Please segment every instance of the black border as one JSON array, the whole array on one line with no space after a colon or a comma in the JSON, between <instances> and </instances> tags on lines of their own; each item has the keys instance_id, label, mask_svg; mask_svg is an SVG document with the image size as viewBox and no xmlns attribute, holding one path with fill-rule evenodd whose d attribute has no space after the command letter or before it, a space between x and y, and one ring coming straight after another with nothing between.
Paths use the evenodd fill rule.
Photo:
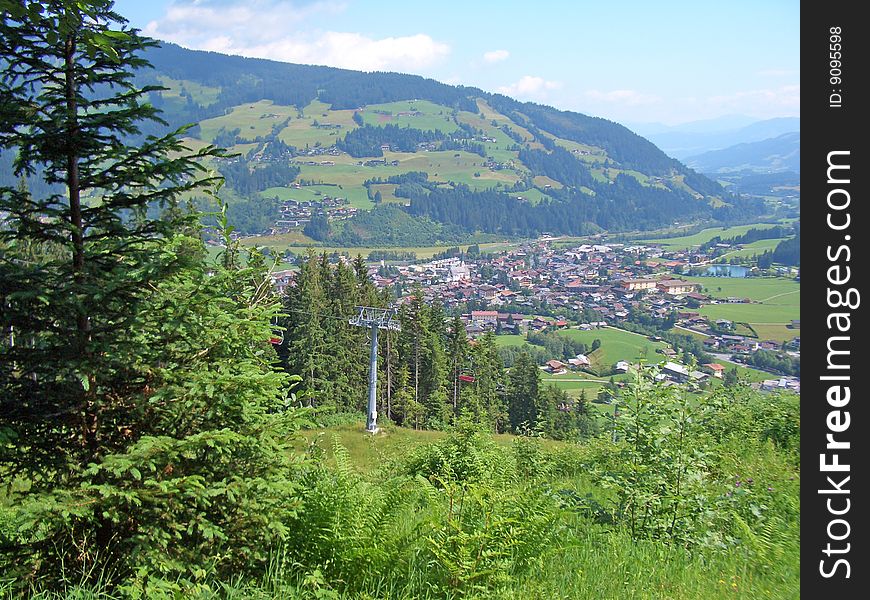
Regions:
<instances>
[{"instance_id":1,"label":"black border","mask_svg":"<svg viewBox=\"0 0 870 600\"><path fill-rule=\"evenodd\" d=\"M801 273L803 288L801 307L803 349L801 408L802 434L801 459L801 586L804 597L840 599L865 598L870 591L866 583L870 572L866 546L869 542L865 521L868 490L865 440L870 432L867 421L866 378L870 371L861 367L867 355L867 339L861 336L864 306L851 310L851 331L849 344L849 370L850 380L851 402L840 410L850 411L850 428L836 437L850 442L851 448L840 452L839 462L851 465L849 474L824 473L820 469L820 454L825 452L829 405L825 396L831 382L819 380L827 371L828 336L838 334L827 327L827 314L841 310L827 306L828 279L828 247L835 249L843 243L851 246L851 261L838 264L851 266L851 280L839 289L852 287L865 292L866 260L870 239L866 232L867 211L859 212L865 198L867 173L864 144L868 144L868 106L862 56L866 55L869 30L857 13L861 3L829 2L804 3L801 9L802 215L803 237ZM845 231L835 231L827 226L827 193L840 186L827 184L828 152L849 150L850 180L849 185L851 226ZM849 475L850 511L842 517L850 522L850 537L836 544L851 543L849 553L827 558L823 552L829 540L826 529L832 517L826 506L826 499L835 497L818 492L828 488L827 475L840 482L842 475ZM842 83L832 85L830 81L830 27L842 27ZM834 577L826 578L820 574L820 561L824 558L828 569L839 556L848 560L851 568L847 579L842 564ZM830 95L837 90L842 96L841 107L831 107ZM834 502L843 502L843 494Z\"/></svg>"}]
</instances>

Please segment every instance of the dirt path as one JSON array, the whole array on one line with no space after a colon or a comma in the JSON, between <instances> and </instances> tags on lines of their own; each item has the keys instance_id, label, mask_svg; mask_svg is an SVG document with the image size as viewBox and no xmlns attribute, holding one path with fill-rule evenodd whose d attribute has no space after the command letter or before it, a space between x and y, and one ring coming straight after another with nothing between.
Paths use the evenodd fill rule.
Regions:
<instances>
[{"instance_id":1,"label":"dirt path","mask_svg":"<svg viewBox=\"0 0 870 600\"><path fill-rule=\"evenodd\" d=\"M757 301L757 302L762 303L766 302L773 299L793 294L800 293L800 290L794 290L794 291L782 293Z\"/></svg>"}]
</instances>

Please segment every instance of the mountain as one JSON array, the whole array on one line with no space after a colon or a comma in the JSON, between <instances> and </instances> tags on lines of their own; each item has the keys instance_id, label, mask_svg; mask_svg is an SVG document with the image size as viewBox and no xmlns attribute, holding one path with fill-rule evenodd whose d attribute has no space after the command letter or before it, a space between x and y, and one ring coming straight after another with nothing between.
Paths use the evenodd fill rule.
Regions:
<instances>
[{"instance_id":1,"label":"mountain","mask_svg":"<svg viewBox=\"0 0 870 600\"><path fill-rule=\"evenodd\" d=\"M667 125L660 123L625 123L626 126L640 135L647 137L668 132L673 133L707 133L731 131L742 128L759 121L758 119L744 115L724 115L716 118L692 121L673 125Z\"/></svg>"},{"instance_id":2,"label":"mountain","mask_svg":"<svg viewBox=\"0 0 870 600\"><path fill-rule=\"evenodd\" d=\"M685 163L692 168L705 173L722 173L738 171L748 171L762 173L785 171L800 172L800 132L791 132L775 137L756 142L738 144L724 149L711 151L685 159Z\"/></svg>"},{"instance_id":3,"label":"mountain","mask_svg":"<svg viewBox=\"0 0 870 600\"><path fill-rule=\"evenodd\" d=\"M709 129L701 130L697 126L682 130L680 126L664 131L650 133L646 136L668 155L681 160L707 152L722 149L739 144L756 142L800 130L800 119L795 117L784 117L754 122L737 128L721 130L714 123L709 123Z\"/></svg>"},{"instance_id":4,"label":"mountain","mask_svg":"<svg viewBox=\"0 0 870 600\"><path fill-rule=\"evenodd\" d=\"M411 75L395 73L366 73L328 67L302 65L189 50L166 43L145 53L155 69L139 71L138 84L166 87L150 96L170 125L197 124L186 133L188 146L196 148L213 142L239 155L209 164L225 176L227 184L222 193L240 233L283 233L300 242L320 241L337 245L455 242L476 235L582 234L657 228L678 222L730 222L750 219L764 210L758 201L731 195L722 186L668 156L648 140L611 121ZM159 131L156 124L142 131L143 135Z\"/></svg>"}]
</instances>

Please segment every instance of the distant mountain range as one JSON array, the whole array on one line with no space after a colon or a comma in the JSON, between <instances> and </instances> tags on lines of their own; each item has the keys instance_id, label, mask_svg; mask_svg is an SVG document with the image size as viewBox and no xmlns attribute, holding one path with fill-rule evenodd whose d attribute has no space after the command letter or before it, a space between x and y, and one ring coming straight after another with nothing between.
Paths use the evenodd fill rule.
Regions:
<instances>
[{"instance_id":1,"label":"distant mountain range","mask_svg":"<svg viewBox=\"0 0 870 600\"><path fill-rule=\"evenodd\" d=\"M690 167L701 172L710 174L740 171L748 171L760 173L770 173L784 171L800 172L800 132L791 132L772 138L765 139L757 142L744 143L686 158L685 163Z\"/></svg>"},{"instance_id":2,"label":"distant mountain range","mask_svg":"<svg viewBox=\"0 0 870 600\"><path fill-rule=\"evenodd\" d=\"M640 132L667 154L672 157L682 160L708 152L727 148L735 145L761 141L794 132L800 132L800 119L796 117L787 117L765 120L729 127L728 124L742 123L747 117L726 117L719 120L701 121L670 127L649 124L636 126L635 130Z\"/></svg>"}]
</instances>

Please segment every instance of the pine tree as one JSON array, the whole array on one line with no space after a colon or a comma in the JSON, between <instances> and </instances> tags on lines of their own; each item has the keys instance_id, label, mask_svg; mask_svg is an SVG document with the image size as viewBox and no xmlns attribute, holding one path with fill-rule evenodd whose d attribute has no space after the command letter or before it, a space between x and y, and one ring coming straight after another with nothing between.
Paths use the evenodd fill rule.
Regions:
<instances>
[{"instance_id":1,"label":"pine tree","mask_svg":"<svg viewBox=\"0 0 870 600\"><path fill-rule=\"evenodd\" d=\"M158 138L141 136L139 126L158 115L146 101L149 90L133 87L133 71L148 65L137 53L154 44L127 28L108 0L20 2L4 0L0 6L0 150L16 153L15 172L65 187L65 194L30 195L25 189L0 188L0 213L6 215L0 235L0 329L15 336L0 345L0 475L4 481L27 480L28 486L13 493L15 539L3 541L0 564L23 584L58 585L62 577L82 579L102 574L114 584L123 579L141 591L162 581L171 595L196 576L252 572L265 564L267 546L278 543L286 532L274 527L297 506L288 443L300 417L287 409L287 378L272 368L275 355L268 341L277 307L266 272L232 263L206 265L204 246L195 235L199 216L182 208L180 197L211 183L196 160L220 154L211 147L192 155L179 140L182 130Z\"/></svg>"},{"instance_id":2,"label":"pine tree","mask_svg":"<svg viewBox=\"0 0 870 600\"><path fill-rule=\"evenodd\" d=\"M303 399L310 406L320 407L330 405L331 390L326 371L326 363L328 359L326 333L323 322L328 318L327 309L326 283L321 261L310 251L295 278L296 285L291 287L285 292L284 307L287 315L282 324L286 329L282 355L288 371L301 377L300 392Z\"/></svg>"},{"instance_id":3,"label":"pine tree","mask_svg":"<svg viewBox=\"0 0 870 600\"><path fill-rule=\"evenodd\" d=\"M494 334L488 331L477 342L472 351L472 359L474 367L476 395L491 429L498 433L505 432L508 426L507 410L503 400L504 378L504 365L498 352Z\"/></svg>"},{"instance_id":4,"label":"pine tree","mask_svg":"<svg viewBox=\"0 0 870 600\"><path fill-rule=\"evenodd\" d=\"M451 324L447 342L447 354L450 370L450 388L451 398L454 416L458 416L460 404L461 384L460 376L464 374L469 351L469 349L465 327L459 316L455 316Z\"/></svg>"},{"instance_id":5,"label":"pine tree","mask_svg":"<svg viewBox=\"0 0 870 600\"><path fill-rule=\"evenodd\" d=\"M332 403L341 411L364 411L367 394L368 354L365 350L369 344L366 330L349 325L348 319L356 313L356 307L364 304L360 282L352 269L340 261L331 267L323 255L321 259L322 268L326 270L327 280L328 315L332 317L324 322L327 337L326 366L327 379L331 382Z\"/></svg>"},{"instance_id":6,"label":"pine tree","mask_svg":"<svg viewBox=\"0 0 870 600\"><path fill-rule=\"evenodd\" d=\"M526 428L535 429L545 417L540 405L540 371L527 352L522 352L518 357L513 367L509 370L507 384L507 399L510 424L514 431L520 431Z\"/></svg>"}]
</instances>

